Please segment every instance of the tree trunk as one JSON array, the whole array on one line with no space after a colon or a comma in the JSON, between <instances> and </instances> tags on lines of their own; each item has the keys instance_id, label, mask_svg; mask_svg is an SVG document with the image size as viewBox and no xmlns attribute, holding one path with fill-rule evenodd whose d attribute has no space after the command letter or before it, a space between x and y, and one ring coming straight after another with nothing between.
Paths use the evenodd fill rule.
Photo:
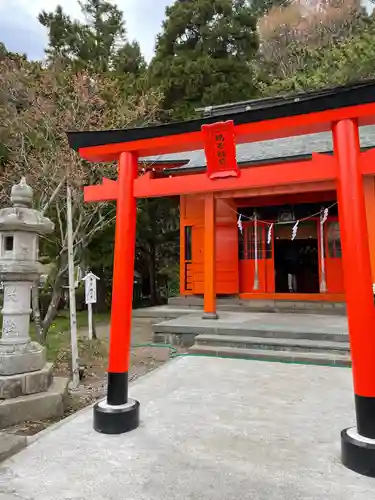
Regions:
<instances>
[{"instance_id":1,"label":"tree trunk","mask_svg":"<svg viewBox=\"0 0 375 500\"><path fill-rule=\"evenodd\" d=\"M93 268L91 271L101 279L97 281L97 301L94 308L96 312L101 313L105 313L108 311L107 296L107 282L105 274L102 268Z\"/></svg>"},{"instance_id":2,"label":"tree trunk","mask_svg":"<svg viewBox=\"0 0 375 500\"><path fill-rule=\"evenodd\" d=\"M61 285L62 281L62 276L58 276L55 281L53 288L51 301L48 307L47 312L43 320L42 325L42 341L45 342L47 337L48 331L50 326L56 317L57 315L59 303L61 299L62 293L62 289Z\"/></svg>"},{"instance_id":3,"label":"tree trunk","mask_svg":"<svg viewBox=\"0 0 375 500\"><path fill-rule=\"evenodd\" d=\"M41 317L39 299L39 280L34 282L32 289L32 307L33 317L35 328L37 335L38 341L41 342L43 341L43 330L41 322Z\"/></svg>"},{"instance_id":4,"label":"tree trunk","mask_svg":"<svg viewBox=\"0 0 375 500\"><path fill-rule=\"evenodd\" d=\"M159 302L156 279L156 264L155 247L153 243L150 244L149 265L150 290L151 305L157 305Z\"/></svg>"}]
</instances>

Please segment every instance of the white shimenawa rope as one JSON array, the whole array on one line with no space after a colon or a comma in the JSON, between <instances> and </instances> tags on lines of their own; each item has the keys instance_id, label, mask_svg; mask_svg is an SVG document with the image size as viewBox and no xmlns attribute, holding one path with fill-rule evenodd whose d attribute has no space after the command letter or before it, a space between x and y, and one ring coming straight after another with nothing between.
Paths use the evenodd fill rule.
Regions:
<instances>
[{"instance_id":1,"label":"white shimenawa rope","mask_svg":"<svg viewBox=\"0 0 375 500\"><path fill-rule=\"evenodd\" d=\"M298 219L297 221L294 225L292 229L292 233L291 240L294 241L297 235L299 223L300 222Z\"/></svg>"},{"instance_id":2,"label":"white shimenawa rope","mask_svg":"<svg viewBox=\"0 0 375 500\"><path fill-rule=\"evenodd\" d=\"M272 240L272 233L274 225L274 223L272 223L269 227L268 231L267 240L267 245L270 245Z\"/></svg>"},{"instance_id":3,"label":"white shimenawa rope","mask_svg":"<svg viewBox=\"0 0 375 500\"><path fill-rule=\"evenodd\" d=\"M272 225L286 225L291 224L295 225L297 221L299 223L309 220L313 218L318 217L321 215L321 210L318 212L302 218L298 220L280 221L275 222L265 221L258 218L258 223L265 224L269 226ZM254 216L248 216L241 214L236 210L228 206L229 210L235 213L238 217L241 216L241 220L247 220L252 221L254 220ZM338 204L335 201L333 204L326 208L329 210Z\"/></svg>"},{"instance_id":4,"label":"white shimenawa rope","mask_svg":"<svg viewBox=\"0 0 375 500\"><path fill-rule=\"evenodd\" d=\"M238 218L237 224L239 231L240 229L241 234L243 234L243 228L242 219L242 215L240 214Z\"/></svg>"}]
</instances>

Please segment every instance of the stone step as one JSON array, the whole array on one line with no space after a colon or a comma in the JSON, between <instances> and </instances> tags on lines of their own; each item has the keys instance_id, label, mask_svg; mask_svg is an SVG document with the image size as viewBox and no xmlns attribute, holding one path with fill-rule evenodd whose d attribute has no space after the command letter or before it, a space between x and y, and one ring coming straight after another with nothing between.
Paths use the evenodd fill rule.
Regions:
<instances>
[{"instance_id":1,"label":"stone step","mask_svg":"<svg viewBox=\"0 0 375 500\"><path fill-rule=\"evenodd\" d=\"M346 315L346 306L344 302L311 301L275 300L271 299L255 300L244 300L234 297L217 297L217 307L218 311L231 311L254 312L273 312L278 313L282 312L305 313L331 315ZM168 299L168 305L174 307L203 308L203 298L195 296L181 296Z\"/></svg>"},{"instance_id":2,"label":"stone step","mask_svg":"<svg viewBox=\"0 0 375 500\"><path fill-rule=\"evenodd\" d=\"M133 310L133 318L142 318L149 319L162 320L175 319L183 315L193 313L201 313L202 309L198 308L179 306L181 307L165 306L156 306L154 307L149 307L137 309Z\"/></svg>"},{"instance_id":3,"label":"stone step","mask_svg":"<svg viewBox=\"0 0 375 500\"><path fill-rule=\"evenodd\" d=\"M47 391L52 381L53 373L53 363L46 363L43 369L31 372L21 374L6 376L0 376L0 399L7 399Z\"/></svg>"},{"instance_id":4,"label":"stone step","mask_svg":"<svg viewBox=\"0 0 375 500\"><path fill-rule=\"evenodd\" d=\"M272 305L261 305L256 303L248 304L218 304L217 311L248 312L284 313L306 314L335 315L342 316L346 316L346 309L325 304L320 305L313 302L311 303L283 303Z\"/></svg>"},{"instance_id":5,"label":"stone step","mask_svg":"<svg viewBox=\"0 0 375 500\"><path fill-rule=\"evenodd\" d=\"M9 434L0 432L0 462L1 462L14 455L23 449L27 446L27 437L14 434Z\"/></svg>"},{"instance_id":6,"label":"stone step","mask_svg":"<svg viewBox=\"0 0 375 500\"><path fill-rule=\"evenodd\" d=\"M64 415L64 405L68 387L68 378L55 377L46 392L39 393L16 397L12 399L0 400L0 430L27 421L34 421L48 419Z\"/></svg>"},{"instance_id":7,"label":"stone step","mask_svg":"<svg viewBox=\"0 0 375 500\"><path fill-rule=\"evenodd\" d=\"M317 352L276 351L260 349L250 349L230 347L218 346L195 345L189 350L191 353L211 356L236 358L254 360L262 360L269 361L321 365L331 365L343 367L347 367L351 366L351 360L349 355L339 354L333 354Z\"/></svg>"},{"instance_id":8,"label":"stone step","mask_svg":"<svg viewBox=\"0 0 375 500\"><path fill-rule=\"evenodd\" d=\"M204 335L198 335L195 339L195 345L220 346L249 349L256 349L280 351L316 352L338 353L349 354L349 344L346 342L310 340L306 339L269 338L229 335Z\"/></svg>"},{"instance_id":9,"label":"stone step","mask_svg":"<svg viewBox=\"0 0 375 500\"><path fill-rule=\"evenodd\" d=\"M290 329L286 326L278 329L271 325L269 327L257 328L256 324L252 327L247 325L243 327L236 325L231 325L218 324L216 326L207 320L206 323L185 325L162 323L153 325L153 331L156 336L163 337L184 335L188 334L193 337L199 335L219 335L264 338L299 339L338 342L349 342L349 337L347 333L329 333L322 331L311 331L306 327L299 330L294 330Z\"/></svg>"}]
</instances>

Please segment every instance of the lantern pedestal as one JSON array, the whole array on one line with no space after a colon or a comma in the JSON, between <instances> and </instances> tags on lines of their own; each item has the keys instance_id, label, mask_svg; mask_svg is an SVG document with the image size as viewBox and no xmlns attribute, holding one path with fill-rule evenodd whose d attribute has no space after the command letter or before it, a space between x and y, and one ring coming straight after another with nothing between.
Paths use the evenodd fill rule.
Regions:
<instances>
[{"instance_id":1,"label":"lantern pedestal","mask_svg":"<svg viewBox=\"0 0 375 500\"><path fill-rule=\"evenodd\" d=\"M45 348L40 345L39 343L31 341L21 344L2 343L0 339L0 382L2 377L13 376L21 374L33 373L43 369L46 364L46 355ZM0 399L2 398L1 393L1 381L0 384Z\"/></svg>"},{"instance_id":2,"label":"lantern pedestal","mask_svg":"<svg viewBox=\"0 0 375 500\"><path fill-rule=\"evenodd\" d=\"M341 459L344 466L353 471L369 477L375 478L375 439L372 439L361 436L358 432L356 428L350 428L342 431L341 436Z\"/></svg>"},{"instance_id":3,"label":"lantern pedestal","mask_svg":"<svg viewBox=\"0 0 375 500\"><path fill-rule=\"evenodd\" d=\"M94 429L98 432L105 434L122 434L136 429L139 425L139 411L140 405L137 400L128 399L128 402L122 405L109 405L106 401L102 401L94 405Z\"/></svg>"}]
</instances>

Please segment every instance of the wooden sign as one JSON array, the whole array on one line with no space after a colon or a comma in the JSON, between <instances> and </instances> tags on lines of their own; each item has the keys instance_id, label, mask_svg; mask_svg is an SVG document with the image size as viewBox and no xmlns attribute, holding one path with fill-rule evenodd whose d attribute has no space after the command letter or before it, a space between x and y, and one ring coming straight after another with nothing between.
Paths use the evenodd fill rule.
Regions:
<instances>
[{"instance_id":1,"label":"wooden sign","mask_svg":"<svg viewBox=\"0 0 375 500\"><path fill-rule=\"evenodd\" d=\"M233 121L226 121L202 126L202 132L204 136L206 161L207 161L207 173L209 178L213 179L229 177L238 177L240 174L236 159L236 149L234 129L234 125Z\"/></svg>"},{"instance_id":2,"label":"wooden sign","mask_svg":"<svg viewBox=\"0 0 375 500\"><path fill-rule=\"evenodd\" d=\"M99 278L91 272L90 272L82 279L85 283L85 298L86 304L92 304L97 302L97 287L96 283Z\"/></svg>"},{"instance_id":3,"label":"wooden sign","mask_svg":"<svg viewBox=\"0 0 375 500\"><path fill-rule=\"evenodd\" d=\"M85 286L85 297L86 303L88 307L88 332L89 340L92 340L93 336L93 317L92 304L97 302L97 281L101 279L93 273L89 272L83 279Z\"/></svg>"}]
</instances>

